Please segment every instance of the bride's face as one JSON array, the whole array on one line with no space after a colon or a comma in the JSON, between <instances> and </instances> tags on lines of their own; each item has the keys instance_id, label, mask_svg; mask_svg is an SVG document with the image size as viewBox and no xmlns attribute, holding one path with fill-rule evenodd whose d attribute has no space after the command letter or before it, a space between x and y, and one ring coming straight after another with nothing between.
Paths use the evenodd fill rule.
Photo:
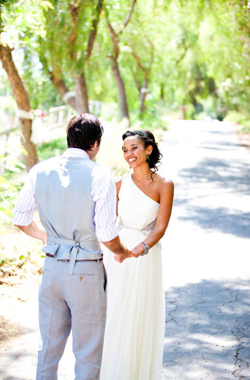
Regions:
<instances>
[{"instance_id":1,"label":"bride's face","mask_svg":"<svg viewBox=\"0 0 250 380\"><path fill-rule=\"evenodd\" d=\"M146 148L145 149L144 143L141 139L136 136L129 136L124 140L122 149L124 154L124 158L128 163L131 168L133 168L144 163L146 163L147 154L151 154L150 148L153 148L150 146Z\"/></svg>"}]
</instances>

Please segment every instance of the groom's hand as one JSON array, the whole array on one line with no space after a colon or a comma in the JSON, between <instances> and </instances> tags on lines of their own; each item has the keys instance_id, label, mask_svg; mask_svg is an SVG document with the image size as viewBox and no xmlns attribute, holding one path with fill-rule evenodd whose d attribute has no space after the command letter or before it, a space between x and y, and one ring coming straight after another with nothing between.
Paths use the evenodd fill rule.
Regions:
<instances>
[{"instance_id":1,"label":"groom's hand","mask_svg":"<svg viewBox=\"0 0 250 380\"><path fill-rule=\"evenodd\" d=\"M134 256L133 252L130 251L126 248L125 247L124 252L120 253L118 253L114 254L114 257L117 262L121 263L126 259Z\"/></svg>"}]
</instances>

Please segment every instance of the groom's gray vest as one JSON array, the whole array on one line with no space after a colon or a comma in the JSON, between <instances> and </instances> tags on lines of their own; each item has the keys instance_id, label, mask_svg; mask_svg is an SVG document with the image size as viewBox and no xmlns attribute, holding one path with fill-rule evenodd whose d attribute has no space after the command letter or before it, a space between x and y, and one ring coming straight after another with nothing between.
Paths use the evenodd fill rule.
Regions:
<instances>
[{"instance_id":1,"label":"groom's gray vest","mask_svg":"<svg viewBox=\"0 0 250 380\"><path fill-rule=\"evenodd\" d=\"M36 181L35 196L41 221L47 233L47 244L41 249L45 252L53 255L60 260L70 260L69 274L72 274L75 263L75 260L87 260L98 259L102 257L102 253L95 232L94 216L95 210L95 203L91 196L92 173L97 164L87 158L69 157L59 156L51 159L44 164L40 163Z\"/></svg>"}]
</instances>

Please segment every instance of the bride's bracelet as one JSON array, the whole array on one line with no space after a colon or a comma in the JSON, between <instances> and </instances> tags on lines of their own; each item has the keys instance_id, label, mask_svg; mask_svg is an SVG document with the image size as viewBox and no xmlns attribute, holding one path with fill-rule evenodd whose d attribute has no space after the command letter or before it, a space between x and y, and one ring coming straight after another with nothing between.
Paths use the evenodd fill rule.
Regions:
<instances>
[{"instance_id":1,"label":"bride's bracelet","mask_svg":"<svg viewBox=\"0 0 250 380\"><path fill-rule=\"evenodd\" d=\"M139 256L143 256L149 253L150 248L148 244L146 244L143 240L142 244L144 244L144 250L142 254Z\"/></svg>"}]
</instances>

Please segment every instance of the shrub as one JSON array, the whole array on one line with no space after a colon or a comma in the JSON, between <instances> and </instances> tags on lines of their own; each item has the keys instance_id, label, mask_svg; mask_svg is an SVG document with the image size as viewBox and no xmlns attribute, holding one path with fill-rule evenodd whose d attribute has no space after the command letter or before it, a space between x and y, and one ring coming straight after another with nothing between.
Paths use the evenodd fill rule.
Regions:
<instances>
[{"instance_id":1,"label":"shrub","mask_svg":"<svg viewBox=\"0 0 250 380\"><path fill-rule=\"evenodd\" d=\"M67 147L66 137L61 137L47 143L44 143L37 148L37 151L40 162L54 156L62 154L66 149Z\"/></svg>"}]
</instances>

